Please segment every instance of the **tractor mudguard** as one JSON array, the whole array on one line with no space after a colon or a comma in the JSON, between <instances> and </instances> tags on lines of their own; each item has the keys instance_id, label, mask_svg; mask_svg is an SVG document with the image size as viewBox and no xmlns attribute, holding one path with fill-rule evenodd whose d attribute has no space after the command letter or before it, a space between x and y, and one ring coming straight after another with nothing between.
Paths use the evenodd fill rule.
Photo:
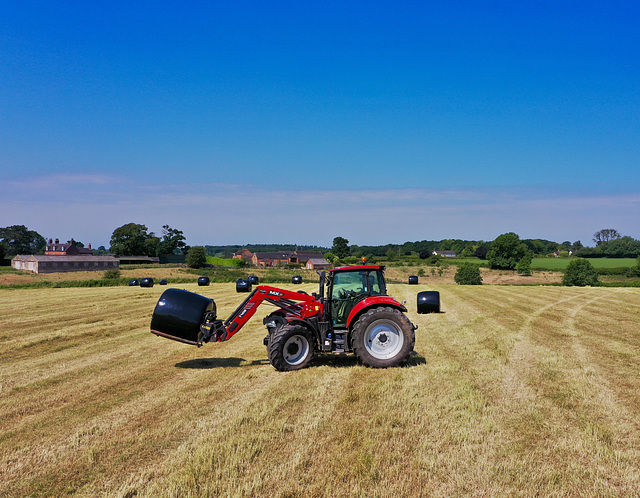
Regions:
<instances>
[{"instance_id":1,"label":"tractor mudguard","mask_svg":"<svg viewBox=\"0 0 640 498\"><path fill-rule=\"evenodd\" d=\"M350 312L345 327L350 328L356 317L368 308L380 306L387 306L395 308L405 313L408 311L406 307L391 296L370 296L357 303Z\"/></svg>"}]
</instances>

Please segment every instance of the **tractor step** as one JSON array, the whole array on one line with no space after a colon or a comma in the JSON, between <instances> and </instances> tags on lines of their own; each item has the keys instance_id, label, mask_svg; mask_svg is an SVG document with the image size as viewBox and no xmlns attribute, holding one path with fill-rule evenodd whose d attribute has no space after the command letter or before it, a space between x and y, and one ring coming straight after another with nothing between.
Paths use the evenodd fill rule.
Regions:
<instances>
[{"instance_id":1,"label":"tractor step","mask_svg":"<svg viewBox=\"0 0 640 498\"><path fill-rule=\"evenodd\" d=\"M333 340L333 348L332 352L338 353L342 353L345 352L345 334L335 334L335 338Z\"/></svg>"}]
</instances>

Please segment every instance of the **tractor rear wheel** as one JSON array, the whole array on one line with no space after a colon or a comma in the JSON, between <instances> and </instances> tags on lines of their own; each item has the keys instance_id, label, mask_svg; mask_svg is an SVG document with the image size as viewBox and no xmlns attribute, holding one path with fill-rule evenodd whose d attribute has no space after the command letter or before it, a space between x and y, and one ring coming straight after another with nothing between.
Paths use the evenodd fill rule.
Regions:
<instances>
[{"instance_id":1,"label":"tractor rear wheel","mask_svg":"<svg viewBox=\"0 0 640 498\"><path fill-rule=\"evenodd\" d=\"M307 366L310 362L313 356L314 350L314 343L313 338L309 330L303 326L299 325L291 325L287 324L277 328L270 336L267 347L269 360L276 370L281 371L289 371L301 369Z\"/></svg>"},{"instance_id":2,"label":"tractor rear wheel","mask_svg":"<svg viewBox=\"0 0 640 498\"><path fill-rule=\"evenodd\" d=\"M360 362L367 366L375 368L383 368L401 366L409 359L415 344L415 332L411 321L400 311L394 308L386 307L370 309L360 317L354 326L352 347L356 356Z\"/></svg>"}]
</instances>

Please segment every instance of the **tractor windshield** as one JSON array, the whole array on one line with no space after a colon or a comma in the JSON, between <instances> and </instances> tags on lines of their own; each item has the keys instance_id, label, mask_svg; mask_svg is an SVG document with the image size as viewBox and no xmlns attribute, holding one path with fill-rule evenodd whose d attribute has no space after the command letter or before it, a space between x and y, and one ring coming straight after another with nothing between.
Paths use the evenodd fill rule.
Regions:
<instances>
[{"instance_id":1,"label":"tractor windshield","mask_svg":"<svg viewBox=\"0 0 640 498\"><path fill-rule=\"evenodd\" d=\"M333 280L330 290L330 294L331 317L334 327L341 327L345 326L349 315L354 306L360 301L370 296L386 295L386 290L384 278L381 270L366 270L364 271L352 271L336 272L333 276Z\"/></svg>"}]
</instances>

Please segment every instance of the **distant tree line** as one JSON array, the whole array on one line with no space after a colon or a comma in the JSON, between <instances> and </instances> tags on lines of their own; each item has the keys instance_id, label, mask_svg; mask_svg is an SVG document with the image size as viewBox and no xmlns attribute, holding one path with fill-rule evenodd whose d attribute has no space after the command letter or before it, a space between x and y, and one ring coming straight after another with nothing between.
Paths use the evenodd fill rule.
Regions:
<instances>
[{"instance_id":1,"label":"distant tree line","mask_svg":"<svg viewBox=\"0 0 640 498\"><path fill-rule=\"evenodd\" d=\"M358 246L353 244L350 248L351 254L356 256L368 254L379 257L384 257L393 253L399 256L417 253L424 259L428 257L435 251L454 251L458 257L477 257L485 260L492 247L493 241L453 239L437 240L427 240L412 242L406 242L400 245L390 244L379 246ZM561 243L543 239L522 239L521 241L526 247L528 252L535 256L545 256L560 251L576 250L583 247L580 241L572 243L568 241Z\"/></svg>"},{"instance_id":2,"label":"distant tree line","mask_svg":"<svg viewBox=\"0 0 640 498\"><path fill-rule=\"evenodd\" d=\"M344 261L348 258L355 261L366 258L370 261L380 258L390 259L416 255L423 259L430 258L434 251L452 251L462 257L474 257L487 260L499 238L493 241L454 239L411 241L400 244L370 245L350 245L345 237L336 237L331 248L314 245L276 244L216 245L203 246L208 256L228 255L245 248L252 252L275 252L283 250L320 251ZM516 255L510 258L522 259L523 250L531 257L563 253L585 258L601 257L616 258L630 258L640 256L640 241L628 236L621 236L616 229L602 229L595 233L593 239L596 247L584 247L580 241L560 243L543 239L518 239ZM142 224L128 223L114 230L111 237L109 251L120 256L157 256L167 254L178 254L187 255L189 251L183 232L164 224L161 235L157 235ZM44 237L22 225L0 228L0 257L10 258L18 254L42 254L47 246ZM82 246L82 242L76 241L76 245Z\"/></svg>"},{"instance_id":3,"label":"distant tree line","mask_svg":"<svg viewBox=\"0 0 640 498\"><path fill-rule=\"evenodd\" d=\"M629 236L624 236L599 243L596 247L583 247L575 253L576 256L586 258L599 258L603 257L612 258L633 258L640 255L640 240L636 240Z\"/></svg>"}]
</instances>

